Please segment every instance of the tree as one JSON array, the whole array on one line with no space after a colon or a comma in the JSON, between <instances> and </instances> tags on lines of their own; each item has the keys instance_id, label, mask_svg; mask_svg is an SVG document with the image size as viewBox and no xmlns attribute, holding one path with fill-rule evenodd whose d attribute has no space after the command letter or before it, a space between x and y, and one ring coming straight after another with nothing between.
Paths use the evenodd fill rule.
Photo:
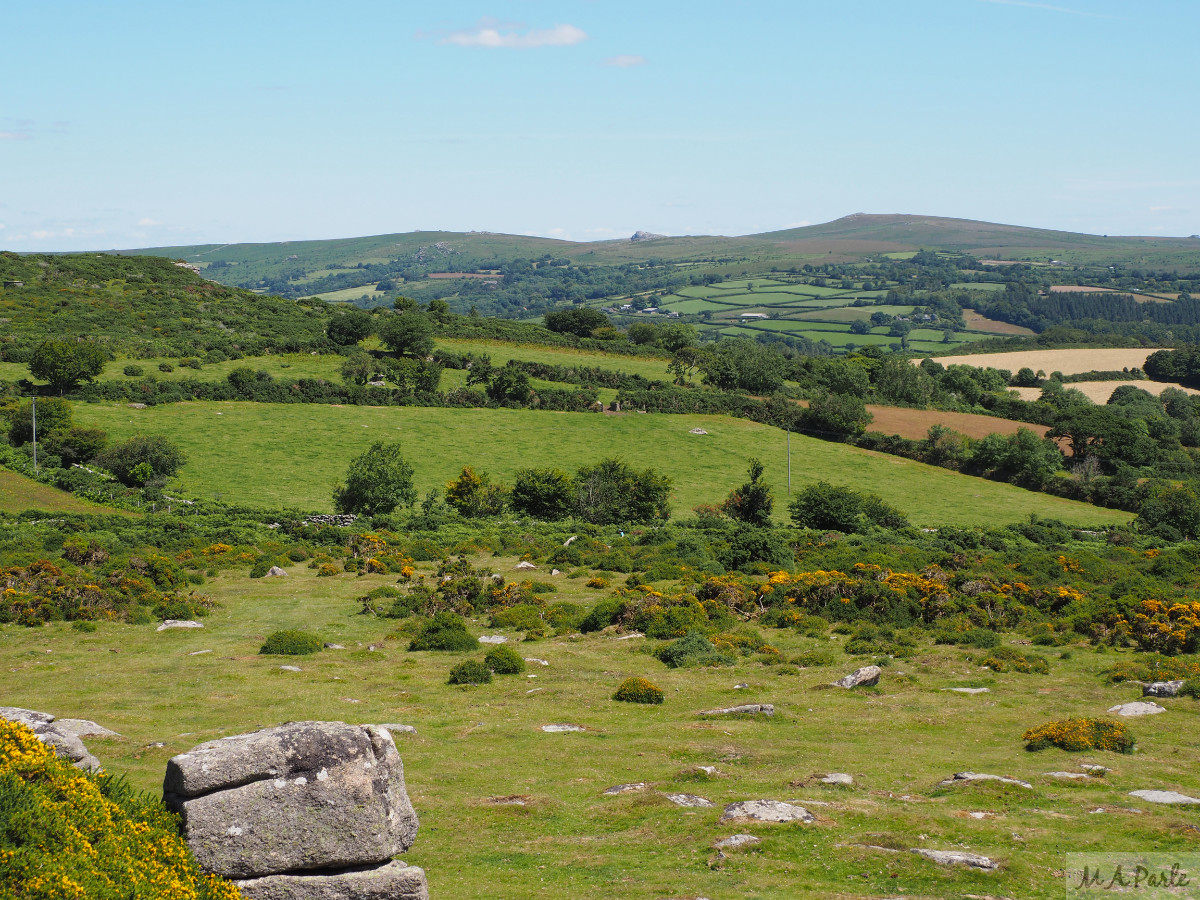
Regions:
<instances>
[{"instance_id":1,"label":"tree","mask_svg":"<svg viewBox=\"0 0 1200 900\"><path fill-rule=\"evenodd\" d=\"M593 465L580 467L575 478L575 511L580 518L589 523L603 525L643 523L669 519L670 509L668 502L671 482L669 478L649 468L639 473L617 458L608 458Z\"/></svg>"},{"instance_id":2,"label":"tree","mask_svg":"<svg viewBox=\"0 0 1200 900\"><path fill-rule=\"evenodd\" d=\"M29 361L29 370L33 376L48 381L52 387L62 394L83 382L91 382L101 373L108 358L107 354L99 345L89 341L52 340L42 342L35 350Z\"/></svg>"},{"instance_id":3,"label":"tree","mask_svg":"<svg viewBox=\"0 0 1200 900\"><path fill-rule=\"evenodd\" d=\"M448 504L453 507L463 516L473 518L498 515L502 512L506 504L506 492L502 485L491 483L490 475L486 472L477 473L471 466L464 466L459 477L447 483L445 493Z\"/></svg>"},{"instance_id":4,"label":"tree","mask_svg":"<svg viewBox=\"0 0 1200 900\"><path fill-rule=\"evenodd\" d=\"M813 397L802 419L805 428L830 436L855 436L861 434L874 418L860 397L847 394L822 393Z\"/></svg>"},{"instance_id":5,"label":"tree","mask_svg":"<svg viewBox=\"0 0 1200 900\"><path fill-rule=\"evenodd\" d=\"M509 402L524 404L528 402L532 390L528 375L511 363L494 370L486 388L489 398L498 403Z\"/></svg>"},{"instance_id":6,"label":"tree","mask_svg":"<svg viewBox=\"0 0 1200 900\"><path fill-rule=\"evenodd\" d=\"M763 464L756 458L750 458L748 471L749 481L731 492L722 507L725 513L734 520L758 527L770 526L773 503L770 486L761 480L764 470Z\"/></svg>"},{"instance_id":7,"label":"tree","mask_svg":"<svg viewBox=\"0 0 1200 900\"><path fill-rule=\"evenodd\" d=\"M782 387L788 368L787 360L775 349L745 338L728 338L720 341L701 358L700 367L704 374L704 382L724 390L742 390L757 394L770 394Z\"/></svg>"},{"instance_id":8,"label":"tree","mask_svg":"<svg viewBox=\"0 0 1200 900\"><path fill-rule=\"evenodd\" d=\"M871 326L868 322L861 320L857 320L850 323L849 332L856 335L862 335L869 334L871 330Z\"/></svg>"},{"instance_id":9,"label":"tree","mask_svg":"<svg viewBox=\"0 0 1200 900\"><path fill-rule=\"evenodd\" d=\"M171 441L163 435L136 435L121 443L111 445L97 456L96 461L98 465L112 473L121 483L130 486L141 486L154 481L162 481L178 472L186 462L186 455Z\"/></svg>"},{"instance_id":10,"label":"tree","mask_svg":"<svg viewBox=\"0 0 1200 900\"><path fill-rule=\"evenodd\" d=\"M56 398L40 398L37 403L36 416L39 442L49 433L56 430L65 430L72 427L73 415L71 403L67 400ZM13 412L10 423L9 442L15 446L20 446L33 440L33 401L26 400L21 402Z\"/></svg>"},{"instance_id":11,"label":"tree","mask_svg":"<svg viewBox=\"0 0 1200 900\"><path fill-rule=\"evenodd\" d=\"M336 486L333 493L334 504L338 512L371 515L391 512L398 506L412 507L418 497L412 481L413 469L401 455L401 444L377 442L362 454L350 462L344 482Z\"/></svg>"},{"instance_id":12,"label":"tree","mask_svg":"<svg viewBox=\"0 0 1200 900\"><path fill-rule=\"evenodd\" d=\"M384 319L379 328L380 338L389 350L402 356L421 358L429 356L433 349L433 330L431 322L424 314L410 312L388 316Z\"/></svg>"},{"instance_id":13,"label":"tree","mask_svg":"<svg viewBox=\"0 0 1200 900\"><path fill-rule=\"evenodd\" d=\"M597 310L584 307L579 308L558 310L547 313L544 317L546 328L552 331L560 333L569 333L581 337L590 337L596 329L612 325L607 316Z\"/></svg>"},{"instance_id":14,"label":"tree","mask_svg":"<svg viewBox=\"0 0 1200 900\"><path fill-rule=\"evenodd\" d=\"M60 457L63 466L67 467L79 463L86 463L103 451L107 443L107 433L100 428L75 427L59 428L48 431L40 441L46 453Z\"/></svg>"},{"instance_id":15,"label":"tree","mask_svg":"<svg viewBox=\"0 0 1200 900\"><path fill-rule=\"evenodd\" d=\"M357 344L372 332L373 323L371 315L363 310L354 308L335 315L330 319L327 328L327 335L332 342L340 346L349 346Z\"/></svg>"},{"instance_id":16,"label":"tree","mask_svg":"<svg viewBox=\"0 0 1200 900\"><path fill-rule=\"evenodd\" d=\"M379 367L372 356L363 350L357 350L348 355L343 362L340 371L341 377L345 383L363 385L369 382Z\"/></svg>"},{"instance_id":17,"label":"tree","mask_svg":"<svg viewBox=\"0 0 1200 900\"><path fill-rule=\"evenodd\" d=\"M862 506L862 496L854 490L820 481L799 491L788 505L792 520L797 526L819 530L830 530L851 533L859 529Z\"/></svg>"},{"instance_id":18,"label":"tree","mask_svg":"<svg viewBox=\"0 0 1200 900\"><path fill-rule=\"evenodd\" d=\"M1022 427L1013 435L992 434L985 437L976 444L971 455L971 465L989 477L1007 480L1034 490L1040 489L1063 465L1062 455L1054 441L1047 438L1042 438L1030 429Z\"/></svg>"},{"instance_id":19,"label":"tree","mask_svg":"<svg viewBox=\"0 0 1200 900\"><path fill-rule=\"evenodd\" d=\"M516 472L510 498L511 507L517 512L540 520L555 521L569 517L572 511L573 497L573 483L571 477L561 470L550 468L543 469L527 468Z\"/></svg>"},{"instance_id":20,"label":"tree","mask_svg":"<svg viewBox=\"0 0 1200 900\"><path fill-rule=\"evenodd\" d=\"M627 336L629 341L634 344L639 345L649 344L655 342L659 334L659 330L658 326L651 322L645 322L639 321L630 325L627 332Z\"/></svg>"}]
</instances>

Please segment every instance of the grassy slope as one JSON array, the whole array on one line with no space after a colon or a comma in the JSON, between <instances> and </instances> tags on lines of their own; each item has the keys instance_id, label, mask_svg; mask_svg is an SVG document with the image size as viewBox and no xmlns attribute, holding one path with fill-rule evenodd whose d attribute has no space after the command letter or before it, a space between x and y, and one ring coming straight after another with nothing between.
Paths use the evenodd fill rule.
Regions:
<instances>
[{"instance_id":1,"label":"grassy slope","mask_svg":"<svg viewBox=\"0 0 1200 900\"><path fill-rule=\"evenodd\" d=\"M308 568L292 567L286 580L223 575L203 587L223 604L201 630L154 632L154 626L105 625L85 636L61 622L38 630L0 625L0 680L6 703L99 721L124 737L86 740L111 771L128 774L135 788L157 791L168 758L206 740L297 719L408 723L418 735L398 735L409 791L422 824L408 861L426 867L433 895L446 900L499 896L527 898L710 897L714 900L986 896L1062 898L1063 852L1153 848L1163 852L1195 852L1194 811L1137 802L1126 792L1153 787L1200 794L1200 704L1167 700L1168 714L1132 720L1138 755L1025 753L1019 736L1030 726L1069 715L1096 715L1139 694L1136 686L1105 686L1097 674L1121 656L1078 651L1043 677L986 672L966 663L962 651L929 647L916 660L894 662L875 691L815 690L862 663L839 653L837 665L785 675L747 659L732 669L669 670L628 642L600 635L516 645L551 664L480 688L450 688L445 675L463 654L404 653L404 641L382 641L394 623L362 617L353 598L392 579L384 576L317 578ZM718 825L721 804L757 798L805 801L821 820L812 826ZM256 656L264 635L284 627L304 627L349 648L300 659ZM998 873L938 867L909 853L890 854L853 845L968 849L1002 861ZM654 793L601 797L610 785L639 781L708 798L718 809L681 810ZM662 707L635 707L608 699L622 677L648 676L667 691ZM982 787L937 788L937 781L961 770L1012 775L1033 782L1034 789ZM774 702L778 714L771 720L700 720L696 710L745 702ZM1107 778L1068 784L1042 775L1089 761L1113 768ZM712 841L741 831L762 837L759 848L717 861ZM578 581L556 578L563 599L586 603L598 598ZM818 642L784 631L769 633L787 656ZM807 780L830 771L853 773L854 788L829 788ZM953 685L988 685L991 694L967 697L941 690ZM581 723L584 734L543 734L541 724ZM527 797L524 807L489 805L489 797ZM716 765L720 776L696 781L688 769ZM515 559L481 561L509 575ZM280 672L283 663L297 663L301 673Z\"/></svg>"},{"instance_id":2,"label":"grassy slope","mask_svg":"<svg viewBox=\"0 0 1200 900\"><path fill-rule=\"evenodd\" d=\"M350 407L232 403L182 403L137 410L115 405L77 405L77 421L104 428L116 439L138 431L170 434L190 457L180 479L181 489L207 498L219 493L225 501L330 509L332 484L343 475L349 460L377 440L402 442L420 492L440 487L468 463L505 480L525 465L570 468L614 454L635 465L656 467L674 479L673 508L683 516L699 503L719 503L744 477L747 456L760 456L781 498L786 484L785 436L779 430L748 421L717 416L609 415L528 411ZM910 461L793 435L793 479L797 488L820 478L876 492L922 525L1005 523L1026 519L1031 513L1081 524L1127 521L1129 515L1056 498ZM688 434L693 427L705 428L707 436ZM781 501L778 515L787 515Z\"/></svg>"},{"instance_id":3,"label":"grassy slope","mask_svg":"<svg viewBox=\"0 0 1200 900\"><path fill-rule=\"evenodd\" d=\"M92 513L109 511L104 507L77 498L69 493L40 483L14 472L0 468L0 513L17 513L27 510L37 510L51 512Z\"/></svg>"}]
</instances>

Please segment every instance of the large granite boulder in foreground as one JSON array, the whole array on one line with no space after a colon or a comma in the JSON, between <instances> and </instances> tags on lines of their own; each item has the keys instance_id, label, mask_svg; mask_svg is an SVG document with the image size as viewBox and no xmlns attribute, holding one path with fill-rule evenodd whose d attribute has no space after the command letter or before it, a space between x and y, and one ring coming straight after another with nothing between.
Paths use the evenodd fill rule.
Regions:
<instances>
[{"instance_id":1,"label":"large granite boulder in foreground","mask_svg":"<svg viewBox=\"0 0 1200 900\"><path fill-rule=\"evenodd\" d=\"M31 729L39 740L52 747L57 755L71 760L76 767L88 771L97 771L100 767L99 759L90 753L74 731L56 724L56 717L51 714L14 707L0 707L0 718L24 724Z\"/></svg>"},{"instance_id":2,"label":"large granite boulder in foreground","mask_svg":"<svg viewBox=\"0 0 1200 900\"><path fill-rule=\"evenodd\" d=\"M237 880L247 898L310 898L427 897L423 871L389 861L413 844L419 824L406 792L401 760L389 731L374 725L356 726L338 722L301 722L208 742L170 760L164 782L164 800L182 814L186 838L199 864L208 871Z\"/></svg>"}]
</instances>

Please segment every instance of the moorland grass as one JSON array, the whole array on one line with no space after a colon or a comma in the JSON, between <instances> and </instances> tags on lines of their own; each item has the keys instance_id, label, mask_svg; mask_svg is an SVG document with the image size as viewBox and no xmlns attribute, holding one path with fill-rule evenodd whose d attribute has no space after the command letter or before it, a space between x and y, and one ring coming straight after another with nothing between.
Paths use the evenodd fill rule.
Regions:
<instances>
[{"instance_id":1,"label":"moorland grass","mask_svg":"<svg viewBox=\"0 0 1200 900\"><path fill-rule=\"evenodd\" d=\"M562 413L522 410L349 407L307 404L284 405L232 402L192 402L136 410L114 404L76 404L76 422L103 428L116 440L137 432L168 434L187 454L188 462L173 486L192 495L238 503L331 510L333 484L344 475L350 460L378 440L399 440L413 469L419 493L442 487L468 464L510 482L515 471L526 466L555 466L570 470L608 456L618 456L637 467L652 466L674 479L672 504L675 515L686 516L700 503L719 503L743 477L748 456L762 458L777 497L776 519L786 521L786 435L778 429L741 419L717 416ZM906 513L914 524L931 526L1011 523L1037 516L1090 525L1129 521L1129 513L1104 509L849 446L792 435L793 489L821 480L870 490ZM708 434L690 434L695 427Z\"/></svg>"}]
</instances>

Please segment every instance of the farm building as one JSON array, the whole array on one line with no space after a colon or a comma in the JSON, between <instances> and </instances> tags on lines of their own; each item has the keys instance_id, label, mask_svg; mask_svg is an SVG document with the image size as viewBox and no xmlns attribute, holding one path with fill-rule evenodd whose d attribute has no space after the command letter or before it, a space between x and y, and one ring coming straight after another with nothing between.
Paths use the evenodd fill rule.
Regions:
<instances>
[{"instance_id":1,"label":"farm building","mask_svg":"<svg viewBox=\"0 0 1200 900\"><path fill-rule=\"evenodd\" d=\"M757 320L768 319L770 315L762 313L744 313L739 316L740 319L747 320Z\"/></svg>"}]
</instances>

